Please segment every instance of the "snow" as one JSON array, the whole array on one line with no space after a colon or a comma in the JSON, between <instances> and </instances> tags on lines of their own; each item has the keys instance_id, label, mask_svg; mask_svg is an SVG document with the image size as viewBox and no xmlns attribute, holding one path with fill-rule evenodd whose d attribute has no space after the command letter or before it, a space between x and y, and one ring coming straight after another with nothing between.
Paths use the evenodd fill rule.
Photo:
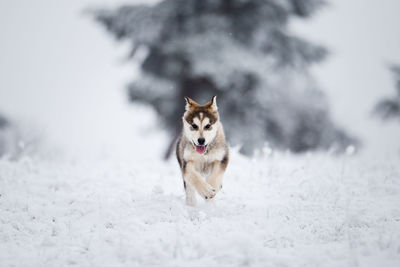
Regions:
<instances>
[{"instance_id":1,"label":"snow","mask_svg":"<svg viewBox=\"0 0 400 267\"><path fill-rule=\"evenodd\" d=\"M399 139L391 138L382 132L398 133L399 126L378 125L373 131L380 133L375 143L382 145L382 141L393 149L393 153L349 150L349 155L337 156L319 153L298 156L288 153L266 150L265 155L250 159L242 157L233 148L231 160L224 179L224 187L213 202L202 202L195 208L185 206L182 180L175 158L165 163L160 159L168 140L156 123L155 114L144 107L127 105L122 87L135 72L114 62L124 54L87 18L77 18L77 14L87 5L84 1L72 1L61 8L53 1L41 1L53 11L38 8L30 12L34 5L28 1L13 1L15 8L4 11L2 27L11 27L4 39L6 46L1 51L3 60L0 68L10 75L1 76L0 102L2 110L13 120L24 125L22 118L33 124L42 138L38 149L18 159L0 158L0 266L281 266L400 266L400 170ZM54 35L46 33L53 32L55 16L68 28ZM17 20L20 9L30 15L30 23ZM64 47L68 52L62 57L56 57L59 53L53 47ZM25 37L36 45L24 50ZM354 128L367 134L371 132L356 123ZM36 39L25 35L32 32L41 36ZM28 133L35 135L34 129L28 129ZM84 37L85 47L80 46ZM40 56L49 53L48 57Z\"/></svg>"},{"instance_id":2,"label":"snow","mask_svg":"<svg viewBox=\"0 0 400 267\"><path fill-rule=\"evenodd\" d=\"M322 154L296 156L289 153L274 153L253 159L244 158L233 150L231 162L225 176L223 189L212 202L202 202L195 208L185 205L182 181L175 158L165 162L154 160L155 155L140 157L140 151L132 151L131 159L115 160L111 158L79 160L69 159L48 159L33 157L25 157L15 161L4 159L0 161L0 266L188 266L354 266L400 266L400 171L399 158L382 159L360 155L339 157Z\"/></svg>"}]
</instances>

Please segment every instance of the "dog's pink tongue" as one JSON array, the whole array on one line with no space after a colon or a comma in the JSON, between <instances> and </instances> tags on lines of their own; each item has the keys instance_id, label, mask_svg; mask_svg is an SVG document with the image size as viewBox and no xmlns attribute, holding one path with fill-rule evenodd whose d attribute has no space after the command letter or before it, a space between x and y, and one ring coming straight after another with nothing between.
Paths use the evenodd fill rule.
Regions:
<instances>
[{"instance_id":1,"label":"dog's pink tongue","mask_svg":"<svg viewBox=\"0 0 400 267\"><path fill-rule=\"evenodd\" d=\"M205 151L205 146L197 146L196 144L195 148L196 146L196 151L201 154L203 154Z\"/></svg>"}]
</instances>

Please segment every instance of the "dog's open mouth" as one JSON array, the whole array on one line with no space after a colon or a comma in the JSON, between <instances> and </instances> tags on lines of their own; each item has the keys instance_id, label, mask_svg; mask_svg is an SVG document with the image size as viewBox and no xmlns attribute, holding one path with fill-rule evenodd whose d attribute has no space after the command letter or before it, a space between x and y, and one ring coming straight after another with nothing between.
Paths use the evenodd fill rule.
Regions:
<instances>
[{"instance_id":1,"label":"dog's open mouth","mask_svg":"<svg viewBox=\"0 0 400 267\"><path fill-rule=\"evenodd\" d=\"M204 153L206 149L206 145L195 145L196 152L200 153L198 154L202 154Z\"/></svg>"}]
</instances>

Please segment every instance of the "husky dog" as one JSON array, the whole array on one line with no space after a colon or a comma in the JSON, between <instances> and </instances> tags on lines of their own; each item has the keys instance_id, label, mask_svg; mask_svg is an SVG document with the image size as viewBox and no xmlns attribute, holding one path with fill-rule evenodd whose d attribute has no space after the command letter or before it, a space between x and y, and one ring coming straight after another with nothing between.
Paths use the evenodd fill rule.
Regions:
<instances>
[{"instance_id":1,"label":"husky dog","mask_svg":"<svg viewBox=\"0 0 400 267\"><path fill-rule=\"evenodd\" d=\"M185 96L186 103L185 112L182 118L183 124L183 128L181 136L177 144L176 151L177 159L180 166L183 178L186 195L186 203L192 206L196 206L196 201L195 190L202 197L206 199L212 199L222 187L222 178L228 164L229 158L229 150L226 142L222 125L220 121L216 100L216 96L214 96L211 101L202 106L191 99Z\"/></svg>"}]
</instances>

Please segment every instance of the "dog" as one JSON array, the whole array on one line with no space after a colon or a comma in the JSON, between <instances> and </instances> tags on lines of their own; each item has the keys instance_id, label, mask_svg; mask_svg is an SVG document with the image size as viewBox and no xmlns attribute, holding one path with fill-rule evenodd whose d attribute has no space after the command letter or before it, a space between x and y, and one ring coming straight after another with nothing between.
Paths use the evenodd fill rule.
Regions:
<instances>
[{"instance_id":1,"label":"dog","mask_svg":"<svg viewBox=\"0 0 400 267\"><path fill-rule=\"evenodd\" d=\"M188 97L185 97L186 102L185 111L182 118L183 124L182 132L176 147L176 155L182 174L184 187L186 195L186 203L191 206L196 206L197 202L196 197L196 191L202 197L207 200L214 198L217 193L222 189L222 179L229 161L229 148L226 141L222 124L220 121L215 95L211 101L202 106L197 103Z\"/></svg>"}]
</instances>

